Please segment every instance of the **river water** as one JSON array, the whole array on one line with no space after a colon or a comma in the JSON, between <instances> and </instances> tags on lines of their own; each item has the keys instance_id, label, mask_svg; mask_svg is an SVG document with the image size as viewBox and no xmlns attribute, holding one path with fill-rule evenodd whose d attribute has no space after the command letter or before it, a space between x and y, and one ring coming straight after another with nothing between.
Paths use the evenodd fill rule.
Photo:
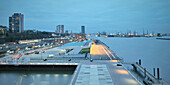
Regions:
<instances>
[{"instance_id":1,"label":"river water","mask_svg":"<svg viewBox=\"0 0 170 85\"><path fill-rule=\"evenodd\" d=\"M125 62L137 62L140 58L142 61L142 66L146 68L150 73L153 73L153 68L160 68L160 75L163 80L165 80L170 83L170 40L161 40L154 38L156 37L146 38L142 37L138 38L128 38L110 37L108 38L102 37L97 38L100 40L110 47L111 50L115 52L118 56L123 58Z\"/></svg>"}]
</instances>

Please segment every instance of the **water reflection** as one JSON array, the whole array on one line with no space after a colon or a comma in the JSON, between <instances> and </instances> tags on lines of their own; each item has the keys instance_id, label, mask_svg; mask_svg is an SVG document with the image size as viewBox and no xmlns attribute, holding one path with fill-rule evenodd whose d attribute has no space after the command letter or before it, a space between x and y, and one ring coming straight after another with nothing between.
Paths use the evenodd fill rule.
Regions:
<instances>
[{"instance_id":1,"label":"water reflection","mask_svg":"<svg viewBox=\"0 0 170 85\"><path fill-rule=\"evenodd\" d=\"M0 85L57 85L55 84L60 85L66 85L68 84L70 79L71 79L73 72L68 72L67 70L67 72L51 71L18 71L20 72L14 71L0 71L0 77L1 81L0 79L1 84Z\"/></svg>"}]
</instances>

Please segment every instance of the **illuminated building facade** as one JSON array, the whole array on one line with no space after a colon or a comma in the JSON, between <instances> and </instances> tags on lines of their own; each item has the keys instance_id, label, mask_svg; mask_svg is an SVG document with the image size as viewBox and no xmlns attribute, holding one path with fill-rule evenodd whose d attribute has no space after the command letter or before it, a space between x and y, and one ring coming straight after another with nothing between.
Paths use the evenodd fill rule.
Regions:
<instances>
[{"instance_id":1,"label":"illuminated building facade","mask_svg":"<svg viewBox=\"0 0 170 85\"><path fill-rule=\"evenodd\" d=\"M13 17L9 17L9 31L12 32L20 32L20 33L24 31L24 15L20 13L13 13L15 14L11 16Z\"/></svg>"}]
</instances>

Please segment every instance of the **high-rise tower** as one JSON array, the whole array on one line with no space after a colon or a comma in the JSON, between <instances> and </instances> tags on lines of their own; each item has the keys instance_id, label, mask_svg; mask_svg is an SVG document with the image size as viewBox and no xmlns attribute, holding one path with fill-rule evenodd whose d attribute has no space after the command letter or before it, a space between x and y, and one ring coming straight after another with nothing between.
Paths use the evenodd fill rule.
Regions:
<instances>
[{"instance_id":1,"label":"high-rise tower","mask_svg":"<svg viewBox=\"0 0 170 85\"><path fill-rule=\"evenodd\" d=\"M59 33L64 33L64 25L58 25L57 28L56 32Z\"/></svg>"},{"instance_id":2,"label":"high-rise tower","mask_svg":"<svg viewBox=\"0 0 170 85\"><path fill-rule=\"evenodd\" d=\"M84 34L85 34L85 26L81 26L81 33Z\"/></svg>"},{"instance_id":3,"label":"high-rise tower","mask_svg":"<svg viewBox=\"0 0 170 85\"><path fill-rule=\"evenodd\" d=\"M20 32L20 33L24 31L24 15L20 13L15 13L11 16L13 17L9 17L9 31L12 32Z\"/></svg>"}]
</instances>

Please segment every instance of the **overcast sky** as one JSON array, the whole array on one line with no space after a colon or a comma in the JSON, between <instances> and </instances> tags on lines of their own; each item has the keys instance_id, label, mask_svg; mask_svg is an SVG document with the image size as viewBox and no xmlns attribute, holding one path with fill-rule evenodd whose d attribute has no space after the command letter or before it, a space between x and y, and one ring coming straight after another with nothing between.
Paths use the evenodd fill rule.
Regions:
<instances>
[{"instance_id":1,"label":"overcast sky","mask_svg":"<svg viewBox=\"0 0 170 85\"><path fill-rule=\"evenodd\" d=\"M170 0L0 0L0 25L3 25L8 26L9 15L10 16L16 12L23 13L24 15L24 25L26 30L29 29L34 29L43 31L55 31L57 25L61 24L65 25L65 29L67 30L71 30L74 32L80 32L80 28L82 24L86 26L86 33L100 32L104 31L108 33L115 32L125 32L128 30L141 32L144 30L142 29L147 30L150 32L155 32L170 33Z\"/></svg>"}]
</instances>

